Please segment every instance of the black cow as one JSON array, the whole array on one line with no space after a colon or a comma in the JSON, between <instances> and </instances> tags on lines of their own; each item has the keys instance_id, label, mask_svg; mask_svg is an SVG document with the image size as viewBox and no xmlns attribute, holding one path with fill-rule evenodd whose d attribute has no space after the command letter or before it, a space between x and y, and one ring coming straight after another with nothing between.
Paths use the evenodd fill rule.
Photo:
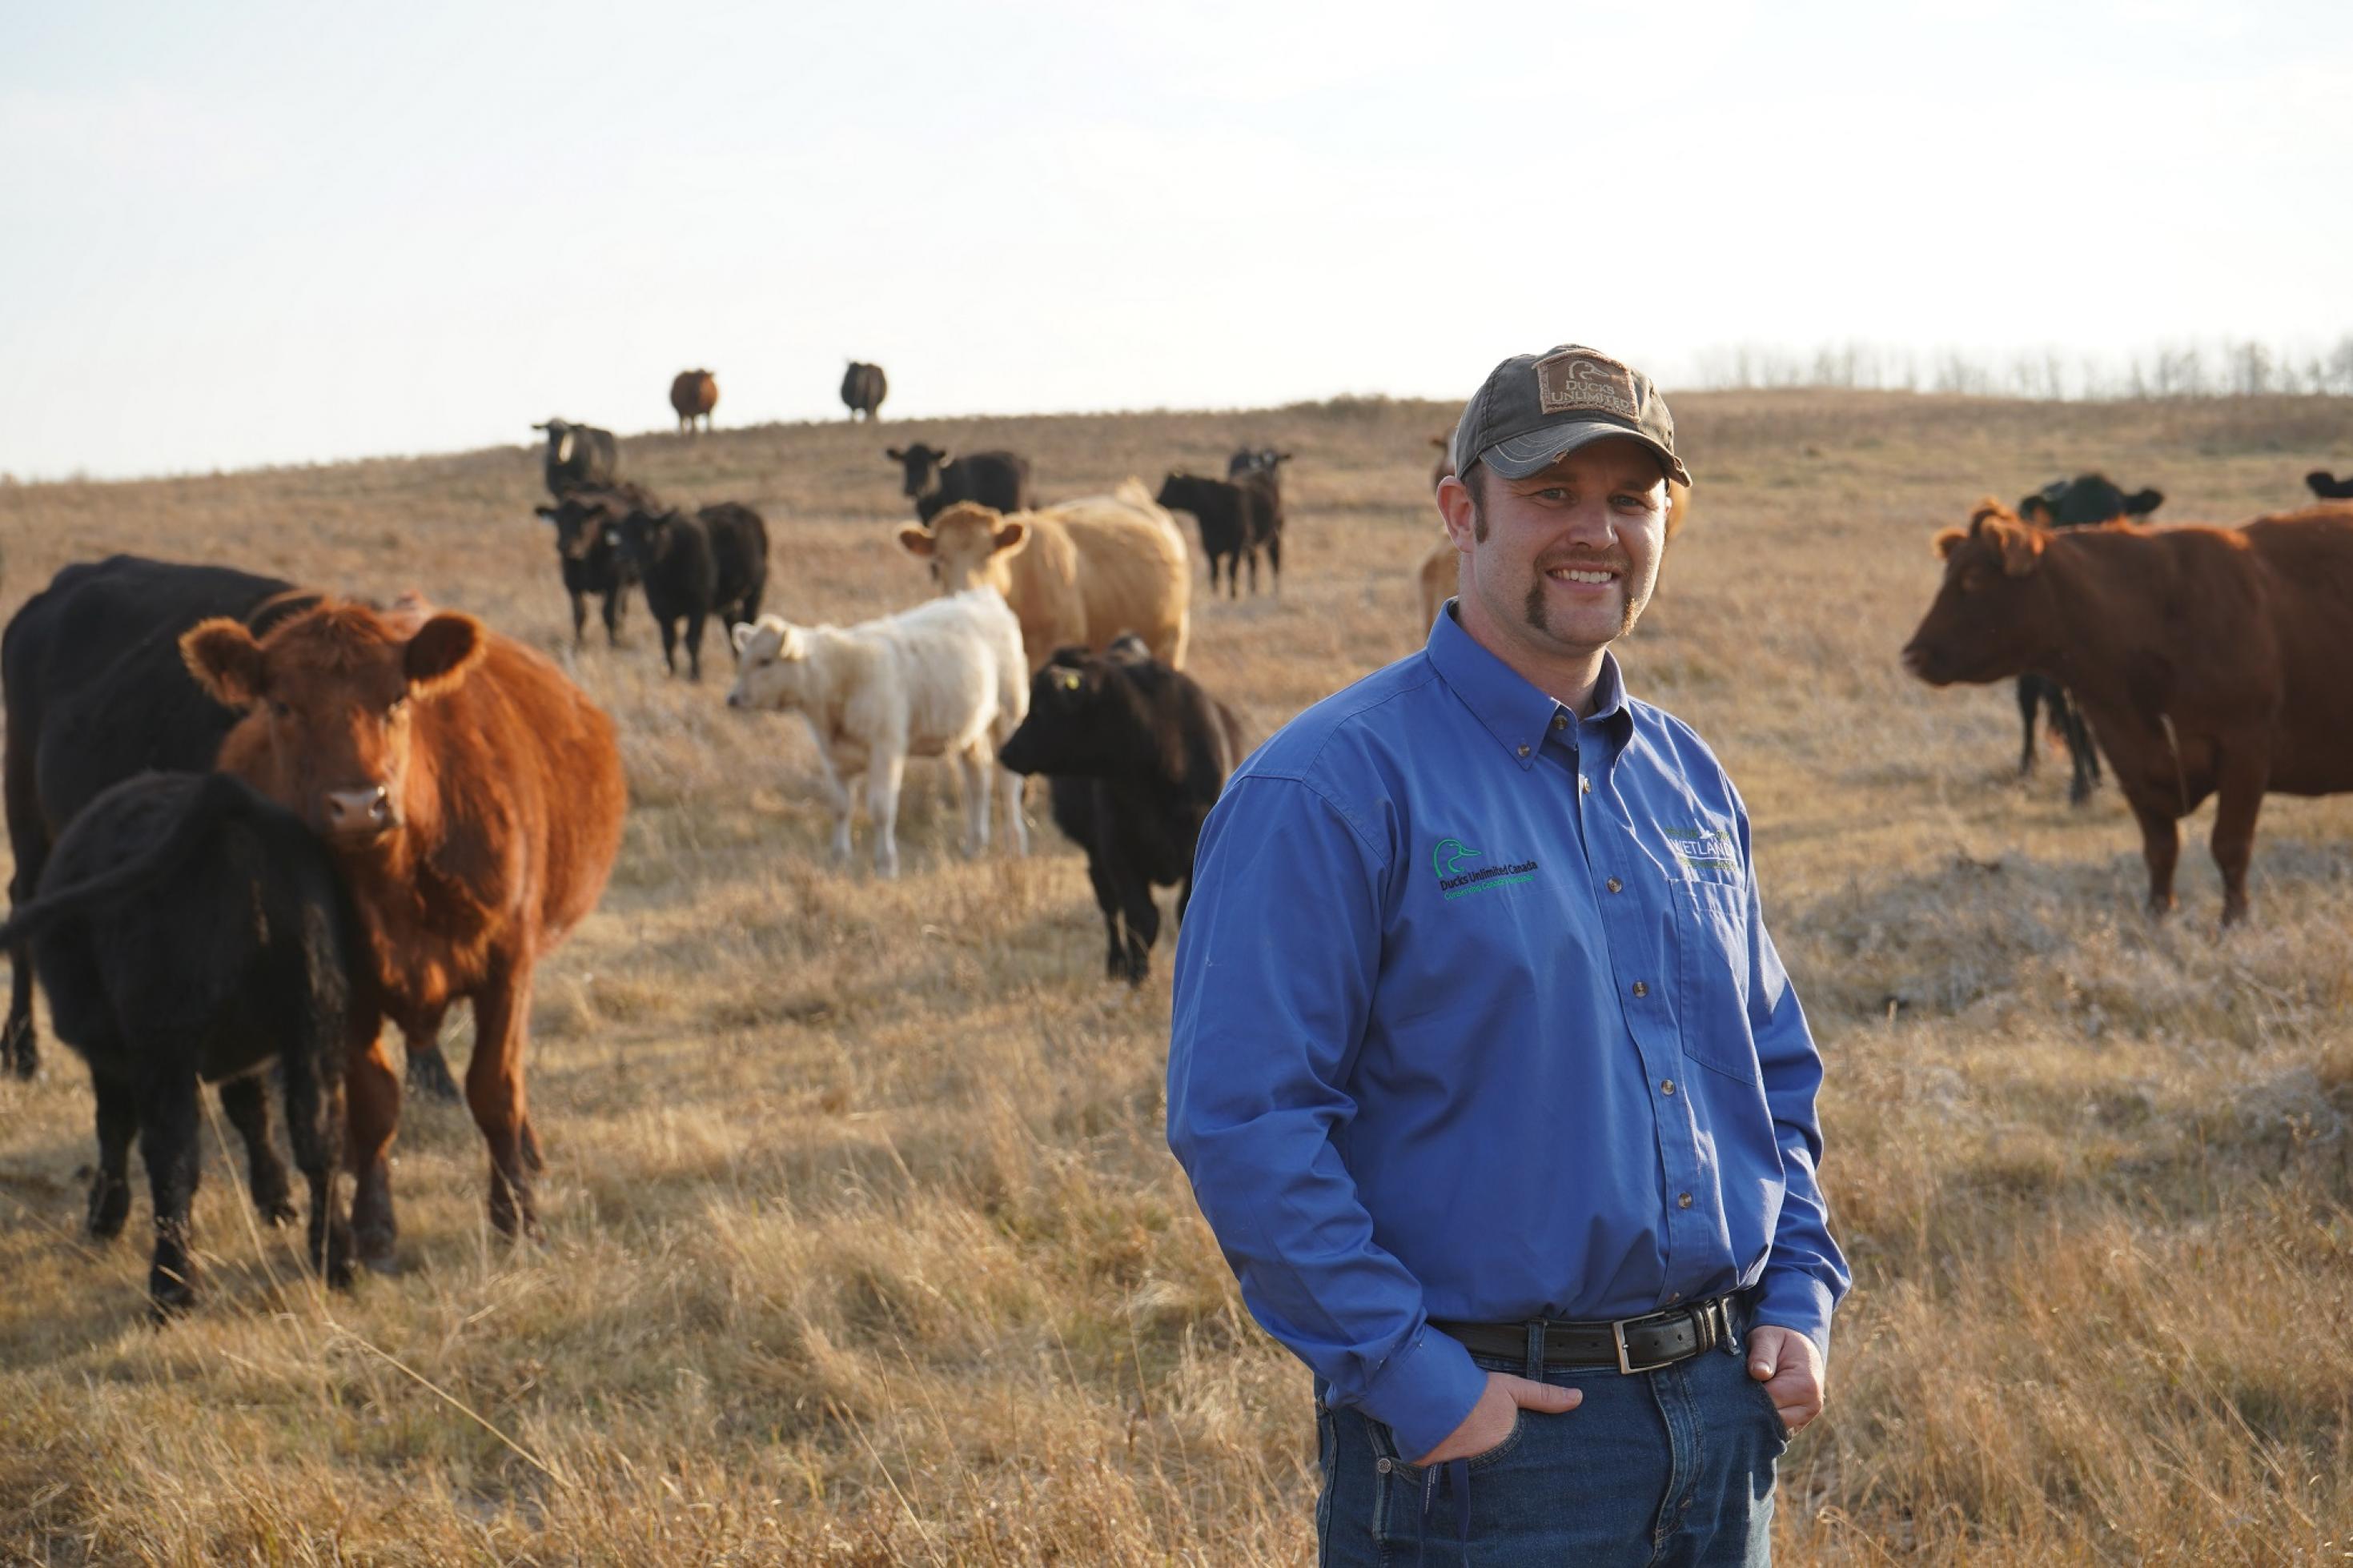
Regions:
<instances>
[{"instance_id":1,"label":"black cow","mask_svg":"<svg viewBox=\"0 0 2353 1568\"><path fill-rule=\"evenodd\" d=\"M879 409L887 395L887 378L879 365L852 361L849 364L841 383L840 398L849 410L849 416L854 422L862 412L871 423L879 419Z\"/></svg>"},{"instance_id":2,"label":"black cow","mask_svg":"<svg viewBox=\"0 0 2353 1568\"><path fill-rule=\"evenodd\" d=\"M5 807L15 868L9 886L11 903L21 906L33 897L56 839L76 815L110 786L146 771L209 771L227 731L243 715L216 703L189 674L178 646L181 634L217 615L241 619L256 636L318 601L286 582L228 569L116 556L99 563L68 565L19 609L0 636L0 697L5 702ZM32 1016L33 968L21 950L15 950L9 1014L0 1038L0 1058L26 1078L37 1069L38 1053ZM410 1087L446 1100L458 1099L458 1088L437 1045L411 1041L407 1056Z\"/></svg>"},{"instance_id":3,"label":"black cow","mask_svg":"<svg viewBox=\"0 0 2353 1568\"><path fill-rule=\"evenodd\" d=\"M135 1134L149 1178L156 1234L148 1289L159 1315L189 1305L195 1291L188 1225L201 1162L199 1081L218 1083L222 1107L246 1143L253 1203L273 1225L293 1218L288 1174L271 1137L268 1065L275 1058L297 1163L310 1185L310 1258L333 1285L350 1282L351 1234L334 1181L342 1155L345 1056L373 1040L378 1018L356 914L323 844L298 819L227 773L149 773L113 786L86 806L56 843L34 900L19 904L1 935L29 951L49 998L56 1033L88 1061L95 1091L99 1159L89 1198L88 1227L99 1238L119 1235L132 1205L126 1162Z\"/></svg>"},{"instance_id":4,"label":"black cow","mask_svg":"<svg viewBox=\"0 0 2353 1568\"><path fill-rule=\"evenodd\" d=\"M920 519L927 524L946 507L967 500L1008 513L1033 509L1030 461L1013 453L995 449L954 457L918 442L905 448L887 448L885 456L903 467L903 494L914 500Z\"/></svg>"},{"instance_id":5,"label":"black cow","mask_svg":"<svg viewBox=\"0 0 2353 1568\"><path fill-rule=\"evenodd\" d=\"M2327 471L2316 470L2306 476L2306 482L2316 498L2326 500L2353 500L2353 476L2340 480Z\"/></svg>"},{"instance_id":6,"label":"black cow","mask_svg":"<svg viewBox=\"0 0 2353 1568\"><path fill-rule=\"evenodd\" d=\"M560 500L572 489L611 484L618 476L617 443L611 432L598 427L553 419L532 426L546 433L547 444L544 458L544 479L551 495Z\"/></svg>"},{"instance_id":7,"label":"black cow","mask_svg":"<svg viewBox=\"0 0 2353 1568\"><path fill-rule=\"evenodd\" d=\"M684 620L691 679L700 680L700 648L707 618L715 613L721 616L723 640L728 627L757 619L769 558L765 521L753 510L730 501L705 506L698 511L634 510L608 532L609 542L632 563L660 632L666 668L674 675L679 621Z\"/></svg>"},{"instance_id":8,"label":"black cow","mask_svg":"<svg viewBox=\"0 0 2353 1568\"><path fill-rule=\"evenodd\" d=\"M611 486L574 489L554 505L536 507L535 514L554 525L562 580L570 600L575 648L584 643L587 595L598 595L609 646L617 646L629 587L638 580L635 563L613 545L611 531L634 510L661 510L661 502L648 489L625 480Z\"/></svg>"},{"instance_id":9,"label":"black cow","mask_svg":"<svg viewBox=\"0 0 2353 1568\"><path fill-rule=\"evenodd\" d=\"M1050 774L1051 812L1060 829L1086 851L1090 879L1107 929L1106 973L1141 984L1161 921L1151 890L1155 884L1179 887L1176 912L1180 924L1189 900L1194 857L1200 827L1245 748L1235 715L1187 676L1153 659L1137 638L1123 635L1103 656L1079 647L1060 648L1034 678L1029 715L998 752L1000 764L1018 773Z\"/></svg>"},{"instance_id":10,"label":"black cow","mask_svg":"<svg viewBox=\"0 0 2353 1568\"><path fill-rule=\"evenodd\" d=\"M2086 803L2102 776L2098 751L2086 721L2058 682L2041 673L2030 672L2018 678L2016 696L2021 717L2022 742L2020 773L2022 778L2031 773L2036 759L2035 731L2038 707L2067 746L2071 761L2070 802L2078 805ZM2053 481L2021 500L2017 512L2021 520L2052 529L2093 526L2126 518L2144 518L2163 503L2163 493L2151 488L2127 494L2102 474L2089 473Z\"/></svg>"},{"instance_id":11,"label":"black cow","mask_svg":"<svg viewBox=\"0 0 2353 1568\"><path fill-rule=\"evenodd\" d=\"M1239 564L1247 557L1251 592L1257 594L1259 551L1265 549L1275 594L1280 593L1281 534L1284 520L1278 481L1271 471L1253 468L1228 481L1176 471L1166 475L1156 500L1163 508L1188 510L1196 517L1208 566L1211 595L1218 585L1218 563L1223 558L1229 598L1239 596Z\"/></svg>"},{"instance_id":12,"label":"black cow","mask_svg":"<svg viewBox=\"0 0 2353 1568\"><path fill-rule=\"evenodd\" d=\"M1257 448L1242 447L1234 452L1229 458L1228 479L1231 479L1250 471L1278 473L1280 465L1292 459L1294 454L1279 451L1271 446Z\"/></svg>"}]
</instances>

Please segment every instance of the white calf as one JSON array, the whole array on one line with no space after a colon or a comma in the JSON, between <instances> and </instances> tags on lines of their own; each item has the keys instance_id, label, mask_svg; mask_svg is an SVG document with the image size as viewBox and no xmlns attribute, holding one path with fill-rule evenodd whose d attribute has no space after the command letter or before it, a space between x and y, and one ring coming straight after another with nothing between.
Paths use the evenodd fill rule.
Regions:
<instances>
[{"instance_id":1,"label":"white calf","mask_svg":"<svg viewBox=\"0 0 2353 1568\"><path fill-rule=\"evenodd\" d=\"M800 711L817 741L836 818L832 849L838 863L851 854L851 824L860 781L877 833L876 866L883 877L897 875L895 817L906 757L946 755L956 759L966 816L965 853L974 855L988 844L989 777L997 749L1028 714L1029 675L1019 625L997 592L984 586L849 627L797 626L772 616L732 631L741 667L727 700L731 707ZM1020 812L1021 776L998 769L1007 828L1017 854L1027 854L1027 829Z\"/></svg>"}]
</instances>

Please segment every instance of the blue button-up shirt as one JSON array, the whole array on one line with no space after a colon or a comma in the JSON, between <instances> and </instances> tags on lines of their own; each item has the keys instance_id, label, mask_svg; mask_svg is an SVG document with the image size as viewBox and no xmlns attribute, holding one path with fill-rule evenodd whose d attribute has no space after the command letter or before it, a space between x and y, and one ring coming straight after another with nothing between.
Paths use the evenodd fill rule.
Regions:
<instances>
[{"instance_id":1,"label":"blue button-up shirt","mask_svg":"<svg viewBox=\"0 0 2353 1568\"><path fill-rule=\"evenodd\" d=\"M1712 752L1684 723L1625 696L1616 660L1607 656L1591 717L1579 720L1463 632L1449 608L1422 651L1308 709L1238 769L1204 827L1176 957L1168 1086L1168 1139L1260 1323L1329 1382L1329 1397L1388 1424L1409 1456L1431 1449L1460 1424L1484 1388L1484 1373L1429 1321L1612 1320L1756 1286L1756 1321L1802 1331L1826 1351L1831 1309L1849 1283L1817 1184L1819 1055L1760 913L1745 805Z\"/></svg>"}]
</instances>

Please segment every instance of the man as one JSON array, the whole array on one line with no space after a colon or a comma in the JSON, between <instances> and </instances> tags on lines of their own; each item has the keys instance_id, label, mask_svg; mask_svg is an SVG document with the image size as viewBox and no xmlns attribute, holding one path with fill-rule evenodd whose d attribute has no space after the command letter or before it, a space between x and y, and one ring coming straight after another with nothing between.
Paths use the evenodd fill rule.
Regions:
<instances>
[{"instance_id":1,"label":"man","mask_svg":"<svg viewBox=\"0 0 2353 1568\"><path fill-rule=\"evenodd\" d=\"M1370 1564L1400 1549L1459 1563L1766 1563L1776 1458L1822 1405L1830 1313L1849 1282L1817 1184L1819 1056L1760 915L1745 805L1710 751L1685 724L1628 697L1609 645L1631 629L1656 584L1669 478L1688 484L1666 405L1645 376L1573 344L1500 364L1465 406L1438 500L1461 562L1459 595L1436 619L1424 649L1303 712L1240 768L1204 827L1177 961L1169 1073L1169 1138L1257 1319L1318 1374L1323 1563Z\"/></svg>"}]
</instances>

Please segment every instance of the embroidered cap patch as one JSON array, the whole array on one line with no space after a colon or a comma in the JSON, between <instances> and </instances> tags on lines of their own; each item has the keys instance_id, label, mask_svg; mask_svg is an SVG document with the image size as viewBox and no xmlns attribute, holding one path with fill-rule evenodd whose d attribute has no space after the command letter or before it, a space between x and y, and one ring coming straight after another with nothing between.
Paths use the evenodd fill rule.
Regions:
<instances>
[{"instance_id":1,"label":"embroidered cap patch","mask_svg":"<svg viewBox=\"0 0 2353 1568\"><path fill-rule=\"evenodd\" d=\"M1550 415L1581 409L1596 410L1637 422L1641 415L1632 371L1626 364L1588 350L1572 350L1539 361L1535 364L1542 412Z\"/></svg>"}]
</instances>

